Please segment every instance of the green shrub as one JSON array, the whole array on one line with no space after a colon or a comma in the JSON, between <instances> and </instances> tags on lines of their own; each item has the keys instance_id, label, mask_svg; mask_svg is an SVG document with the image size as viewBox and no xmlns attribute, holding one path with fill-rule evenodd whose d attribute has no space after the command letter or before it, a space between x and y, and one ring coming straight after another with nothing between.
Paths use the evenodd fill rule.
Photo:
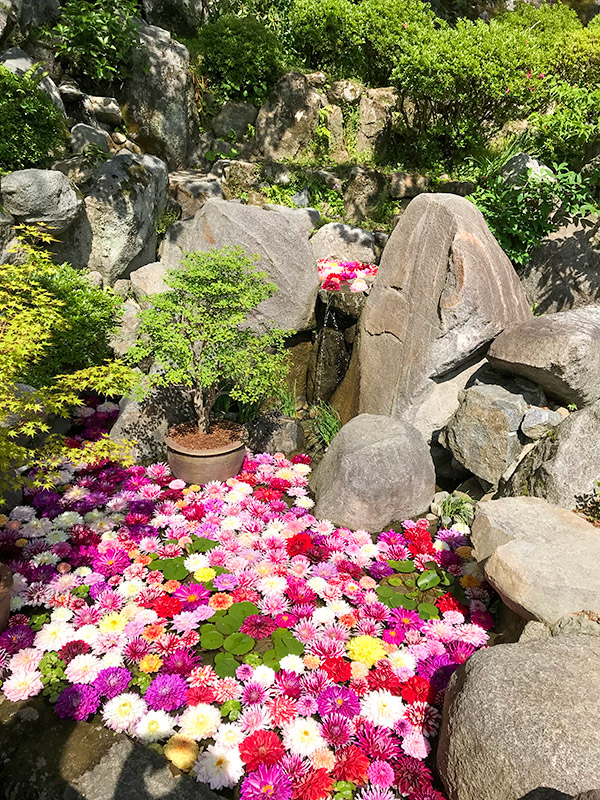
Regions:
<instances>
[{"instance_id":1,"label":"green shrub","mask_svg":"<svg viewBox=\"0 0 600 800\"><path fill-rule=\"evenodd\" d=\"M207 24L199 30L197 39L190 45L199 53L199 62L193 67L208 79L209 86L219 100L244 99L259 104L263 103L283 71L283 54L277 36L254 17L239 17L232 15L224 15L214 22Z\"/></svg>"},{"instance_id":2,"label":"green shrub","mask_svg":"<svg viewBox=\"0 0 600 800\"><path fill-rule=\"evenodd\" d=\"M56 36L55 47L56 53L72 72L94 84L109 82L117 78L123 78L129 66L132 49L138 38L133 16L137 13L137 0L121 0L117 3L106 0L68 0L63 6L60 20L51 32Z\"/></svg>"},{"instance_id":3,"label":"green shrub","mask_svg":"<svg viewBox=\"0 0 600 800\"><path fill-rule=\"evenodd\" d=\"M61 114L52 103L48 94L38 88L39 79L28 74L21 77L15 75L4 67L0 66L0 173L35 166L46 166L50 159L50 152L59 147L64 140L64 124Z\"/></svg>"},{"instance_id":4,"label":"green shrub","mask_svg":"<svg viewBox=\"0 0 600 800\"><path fill-rule=\"evenodd\" d=\"M593 197L591 185L580 174L574 172L565 164L554 164L554 180L537 177L530 173L519 185L509 186L497 175L488 185L479 187L468 197L482 212L492 232L517 269L527 264L532 251L549 232L557 230L565 219L599 212Z\"/></svg>"},{"instance_id":5,"label":"green shrub","mask_svg":"<svg viewBox=\"0 0 600 800\"><path fill-rule=\"evenodd\" d=\"M122 303L121 299L111 291L104 291L100 288L92 286L84 273L75 269L68 264L62 264L39 276L39 285L62 305L63 325L54 328L43 359L32 366L26 381L36 387L49 384L59 375L102 364L111 354L108 339L120 319Z\"/></svg>"}]
</instances>

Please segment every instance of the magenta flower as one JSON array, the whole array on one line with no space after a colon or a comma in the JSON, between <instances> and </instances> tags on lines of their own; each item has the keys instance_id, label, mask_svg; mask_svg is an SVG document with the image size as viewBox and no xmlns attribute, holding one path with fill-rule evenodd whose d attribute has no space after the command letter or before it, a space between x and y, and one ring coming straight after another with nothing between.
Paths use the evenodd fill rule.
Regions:
<instances>
[{"instance_id":1,"label":"magenta flower","mask_svg":"<svg viewBox=\"0 0 600 800\"><path fill-rule=\"evenodd\" d=\"M248 774L243 783L240 794L241 800L291 800L292 794L292 781L279 765L267 766L261 764L256 771Z\"/></svg>"},{"instance_id":2,"label":"magenta flower","mask_svg":"<svg viewBox=\"0 0 600 800\"><path fill-rule=\"evenodd\" d=\"M360 702L356 694L351 690L339 685L334 685L326 689L317 698L319 714L324 717L329 714L338 713L348 718L352 718L360 713Z\"/></svg>"},{"instance_id":3,"label":"magenta flower","mask_svg":"<svg viewBox=\"0 0 600 800\"><path fill-rule=\"evenodd\" d=\"M96 552L93 561L93 566L94 570L108 577L122 574L125 569L130 565L130 559L127 552L113 545L111 545L102 553Z\"/></svg>"},{"instance_id":4,"label":"magenta flower","mask_svg":"<svg viewBox=\"0 0 600 800\"><path fill-rule=\"evenodd\" d=\"M165 675L158 675L149 686L144 696L149 708L153 710L159 710L172 711L177 709L186 704L188 684L180 675L171 674Z\"/></svg>"},{"instance_id":5,"label":"magenta flower","mask_svg":"<svg viewBox=\"0 0 600 800\"><path fill-rule=\"evenodd\" d=\"M100 671L97 676L94 685L99 694L110 699L126 690L131 679L131 675L128 669L120 667L110 667Z\"/></svg>"},{"instance_id":6,"label":"magenta flower","mask_svg":"<svg viewBox=\"0 0 600 800\"><path fill-rule=\"evenodd\" d=\"M351 733L350 725L347 717L339 713L334 713L325 717L322 723L321 731L323 736L328 743L336 749L342 747L348 743Z\"/></svg>"},{"instance_id":7,"label":"magenta flower","mask_svg":"<svg viewBox=\"0 0 600 800\"><path fill-rule=\"evenodd\" d=\"M100 703L100 693L96 688L90 685L75 684L64 689L59 696L55 705L55 711L58 717L65 719L84 720L91 714L96 712Z\"/></svg>"},{"instance_id":8,"label":"magenta flower","mask_svg":"<svg viewBox=\"0 0 600 800\"><path fill-rule=\"evenodd\" d=\"M269 617L257 614L247 616L240 628L240 632L250 636L255 639L263 639L269 637L276 629L276 623Z\"/></svg>"},{"instance_id":9,"label":"magenta flower","mask_svg":"<svg viewBox=\"0 0 600 800\"><path fill-rule=\"evenodd\" d=\"M208 603L210 596L210 591L201 584L198 583L182 584L172 595L181 602L184 610L190 611L195 609L199 606Z\"/></svg>"}]
</instances>

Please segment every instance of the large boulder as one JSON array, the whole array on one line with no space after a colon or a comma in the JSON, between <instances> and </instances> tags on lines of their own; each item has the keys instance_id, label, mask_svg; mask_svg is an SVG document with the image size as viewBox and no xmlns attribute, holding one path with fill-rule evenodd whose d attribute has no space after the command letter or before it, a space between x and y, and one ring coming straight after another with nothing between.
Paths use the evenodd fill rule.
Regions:
<instances>
[{"instance_id":1,"label":"large boulder","mask_svg":"<svg viewBox=\"0 0 600 800\"><path fill-rule=\"evenodd\" d=\"M206 21L206 9L207 5L205 0L141 0L141 8L145 21L152 25L159 26L183 36L194 36L199 26Z\"/></svg>"},{"instance_id":2,"label":"large boulder","mask_svg":"<svg viewBox=\"0 0 600 800\"><path fill-rule=\"evenodd\" d=\"M315 516L328 519L339 525L354 529L380 531L392 522L416 516L427 511L435 490L435 477L433 464L429 450L421 434L409 424L383 416L362 414L349 421L335 437L313 475L311 485L316 497Z\"/></svg>"},{"instance_id":3,"label":"large boulder","mask_svg":"<svg viewBox=\"0 0 600 800\"><path fill-rule=\"evenodd\" d=\"M52 233L59 234L63 232L73 224L80 214L83 204L82 196L65 175L55 170L26 169L9 173L0 179L0 204L18 223L29 224L42 223L52 229Z\"/></svg>"},{"instance_id":4,"label":"large boulder","mask_svg":"<svg viewBox=\"0 0 600 800\"><path fill-rule=\"evenodd\" d=\"M367 90L360 99L358 124L356 144L357 151L362 154L380 157L384 156L388 145L392 124L392 111L396 106L398 99L397 91L392 87L382 87Z\"/></svg>"},{"instance_id":5,"label":"large boulder","mask_svg":"<svg viewBox=\"0 0 600 800\"><path fill-rule=\"evenodd\" d=\"M322 105L322 97L303 73L292 72L281 77L266 104L262 106L256 119L256 146L265 158L270 160L293 159L312 142L319 120L319 111Z\"/></svg>"},{"instance_id":6,"label":"large boulder","mask_svg":"<svg viewBox=\"0 0 600 800\"><path fill-rule=\"evenodd\" d=\"M59 91L53 80L46 74L40 66L34 71L35 63L21 48L13 47L4 52L0 58L0 65L17 75L21 76L32 71L41 78L38 85L41 90L48 94L54 105L62 114L66 116L64 104Z\"/></svg>"},{"instance_id":7,"label":"large boulder","mask_svg":"<svg viewBox=\"0 0 600 800\"><path fill-rule=\"evenodd\" d=\"M184 170L169 173L169 188L171 195L181 208L181 218L193 217L196 213L209 198L225 199L221 180L213 176L204 174L197 170Z\"/></svg>"},{"instance_id":8,"label":"large boulder","mask_svg":"<svg viewBox=\"0 0 600 800\"><path fill-rule=\"evenodd\" d=\"M193 218L176 223L169 228L160 250L160 259L168 268L180 265L183 251L201 251L228 246L241 246L247 254L259 256L258 267L266 271L270 280L277 285L279 291L260 305L255 315L256 320L271 322L284 329L298 331L310 328L314 321L314 311L319 282L317 267L309 241L303 229L281 215L252 206L209 199Z\"/></svg>"},{"instance_id":9,"label":"large boulder","mask_svg":"<svg viewBox=\"0 0 600 800\"><path fill-rule=\"evenodd\" d=\"M316 260L323 259L372 263L375 259L375 240L372 233L363 229L337 222L333 222L324 225L312 236L311 241Z\"/></svg>"},{"instance_id":10,"label":"large boulder","mask_svg":"<svg viewBox=\"0 0 600 800\"><path fill-rule=\"evenodd\" d=\"M450 800L555 800L567 798L600 785L600 726L596 723L600 712L600 637L567 635L531 642L501 645L477 652L452 676L446 695L437 761L440 774Z\"/></svg>"},{"instance_id":11,"label":"large boulder","mask_svg":"<svg viewBox=\"0 0 600 800\"><path fill-rule=\"evenodd\" d=\"M588 217L563 224L557 231L550 233L532 253L530 261L521 273L521 280L529 303L535 306L538 313L549 313L566 310L600 302L600 222L597 217Z\"/></svg>"},{"instance_id":12,"label":"large boulder","mask_svg":"<svg viewBox=\"0 0 600 800\"><path fill-rule=\"evenodd\" d=\"M509 159L503 166L500 172L505 184L509 186L521 186L530 178L534 181L540 182L547 181L555 181L555 176L551 169L537 159L524 152L520 152Z\"/></svg>"},{"instance_id":13,"label":"large boulder","mask_svg":"<svg viewBox=\"0 0 600 800\"><path fill-rule=\"evenodd\" d=\"M582 611L600 613L600 572L590 566L600 562L600 539L597 528L575 513L534 497L512 497L478 503L471 531L474 554L478 561L483 562L486 578L509 607L525 619L540 621L552 627L564 616Z\"/></svg>"},{"instance_id":14,"label":"large boulder","mask_svg":"<svg viewBox=\"0 0 600 800\"><path fill-rule=\"evenodd\" d=\"M160 159L148 155L140 156L124 152L99 165L93 176L84 201L85 213L82 221L73 227L57 249L57 254L79 267L89 266L89 270L98 271L106 284L112 285L118 279L140 266L155 260L157 235L156 224L166 205L168 175L166 166Z\"/></svg>"},{"instance_id":15,"label":"large boulder","mask_svg":"<svg viewBox=\"0 0 600 800\"><path fill-rule=\"evenodd\" d=\"M167 163L171 170L187 165L197 146L198 129L197 109L192 78L189 67L189 53L183 44L172 39L169 33L161 28L139 22L139 42L133 52L132 66L123 90L123 113L129 128L137 133L136 141L145 151L155 154Z\"/></svg>"},{"instance_id":16,"label":"large boulder","mask_svg":"<svg viewBox=\"0 0 600 800\"><path fill-rule=\"evenodd\" d=\"M250 103L237 101L231 101L225 103L220 110L211 121L211 126L216 136L222 139L229 139L233 133L236 139L240 139L247 134L249 126L254 126L258 113L258 109Z\"/></svg>"},{"instance_id":17,"label":"large boulder","mask_svg":"<svg viewBox=\"0 0 600 800\"><path fill-rule=\"evenodd\" d=\"M525 456L502 490L504 496L526 495L544 498L550 502L568 509L576 509L581 499L591 494L600 475L600 400L585 408L572 414L554 431L537 442L533 450Z\"/></svg>"},{"instance_id":18,"label":"large boulder","mask_svg":"<svg viewBox=\"0 0 600 800\"><path fill-rule=\"evenodd\" d=\"M385 247L378 274L361 318L360 355L360 411L399 417L409 412L410 404L431 389L430 381L438 381L474 356L507 326L530 319L531 313L514 269L489 230L480 211L465 198L448 194L422 194L410 202Z\"/></svg>"},{"instance_id":19,"label":"large boulder","mask_svg":"<svg viewBox=\"0 0 600 800\"><path fill-rule=\"evenodd\" d=\"M492 344L488 353L489 362L498 369L527 378L542 386L546 392L564 403L586 405L600 398L600 304L534 318L504 331Z\"/></svg>"}]
</instances>

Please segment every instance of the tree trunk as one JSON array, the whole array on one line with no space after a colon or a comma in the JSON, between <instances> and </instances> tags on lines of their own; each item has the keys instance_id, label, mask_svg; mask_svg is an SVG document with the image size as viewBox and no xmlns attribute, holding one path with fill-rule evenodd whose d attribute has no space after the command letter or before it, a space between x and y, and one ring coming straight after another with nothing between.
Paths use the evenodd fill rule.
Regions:
<instances>
[{"instance_id":1,"label":"tree trunk","mask_svg":"<svg viewBox=\"0 0 600 800\"><path fill-rule=\"evenodd\" d=\"M198 387L194 393L193 401L197 419L198 428L201 433L208 433L210 408L208 408L204 401L204 395L202 387Z\"/></svg>"}]
</instances>

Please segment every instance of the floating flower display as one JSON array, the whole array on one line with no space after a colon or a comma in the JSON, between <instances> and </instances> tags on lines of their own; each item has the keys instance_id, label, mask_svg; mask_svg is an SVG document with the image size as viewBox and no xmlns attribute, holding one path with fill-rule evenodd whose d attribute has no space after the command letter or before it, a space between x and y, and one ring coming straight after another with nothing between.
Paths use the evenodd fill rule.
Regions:
<instances>
[{"instance_id":1,"label":"floating flower display","mask_svg":"<svg viewBox=\"0 0 600 800\"><path fill-rule=\"evenodd\" d=\"M358 262L337 261L326 259L319 259L317 263L322 289L336 291L347 287L353 293L369 292L378 268L375 264Z\"/></svg>"},{"instance_id":2,"label":"floating flower display","mask_svg":"<svg viewBox=\"0 0 600 800\"><path fill-rule=\"evenodd\" d=\"M98 714L106 727L146 743L159 743L168 757L216 790L239 785L241 800L323 800L330 798L434 800L443 796L434 788L429 759L440 722L444 692L454 670L487 641L489 594L462 532L443 529L432 535L426 520L412 521L374 537L366 531L351 531L314 518L308 489L309 457L286 458L281 454L247 455L241 474L226 482L190 487L172 478L165 464L126 467L110 462L78 469L66 463L53 489L34 490L0 525L0 557L15 575L9 628L0 635L0 678L5 696L14 702L44 693L60 718L82 720Z\"/></svg>"}]
</instances>

